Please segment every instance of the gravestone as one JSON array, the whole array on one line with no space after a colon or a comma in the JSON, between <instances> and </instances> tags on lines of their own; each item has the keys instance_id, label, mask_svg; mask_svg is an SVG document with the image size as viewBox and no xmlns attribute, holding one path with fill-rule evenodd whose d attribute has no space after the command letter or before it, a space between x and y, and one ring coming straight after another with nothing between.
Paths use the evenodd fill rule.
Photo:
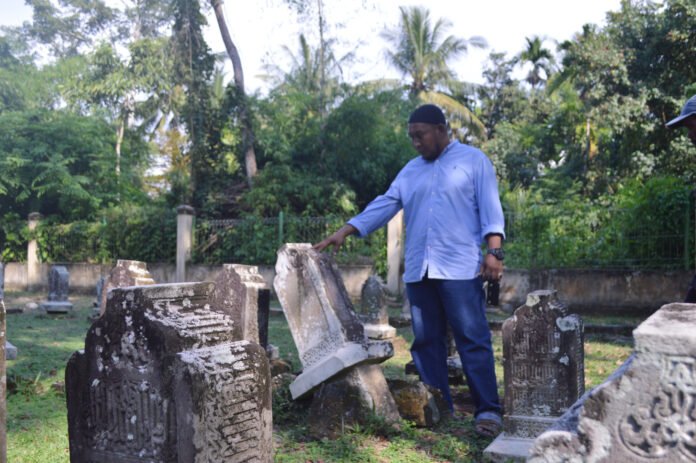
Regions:
<instances>
[{"instance_id":1,"label":"gravestone","mask_svg":"<svg viewBox=\"0 0 696 463\"><path fill-rule=\"evenodd\" d=\"M604 383L588 393L580 405L575 428L555 429L546 432L537 438L531 450L529 461L536 463L555 461L610 462L696 462L695 422L696 386L696 304L675 303L663 306L634 330L635 349L632 357Z\"/></svg>"},{"instance_id":2,"label":"gravestone","mask_svg":"<svg viewBox=\"0 0 696 463\"><path fill-rule=\"evenodd\" d=\"M95 308L99 308L102 298L103 288L104 290L105 277L101 276L98 280L95 287L96 295L95 302L94 300L93 305Z\"/></svg>"},{"instance_id":3,"label":"gravestone","mask_svg":"<svg viewBox=\"0 0 696 463\"><path fill-rule=\"evenodd\" d=\"M109 275L104 281L102 288L99 309L100 317L105 312L108 293L111 289L124 287L135 286L153 285L155 282L148 271L146 262L119 259L111 270Z\"/></svg>"},{"instance_id":4,"label":"gravestone","mask_svg":"<svg viewBox=\"0 0 696 463\"><path fill-rule=\"evenodd\" d=\"M211 309L210 299L214 283L185 283L181 284L115 288L108 293L105 313L91 325L86 337L85 349L74 353L66 368L66 391L71 463L125 462L196 462L215 463L225 461L271 462L272 456L272 425L270 372L264 349L257 344L235 338L232 329L232 319L218 309Z\"/></svg>"},{"instance_id":5,"label":"gravestone","mask_svg":"<svg viewBox=\"0 0 696 463\"><path fill-rule=\"evenodd\" d=\"M367 337L371 339L390 339L395 337L396 333L396 329L389 325L389 318L385 298L383 285L377 276L372 275L364 282L361 292L361 318L364 324L364 330Z\"/></svg>"},{"instance_id":6,"label":"gravestone","mask_svg":"<svg viewBox=\"0 0 696 463\"><path fill-rule=\"evenodd\" d=\"M578 315L568 314L565 306L559 302L555 290L538 290L529 294L526 303L515 311L512 317L504 321L502 329L505 396L504 400L503 433L483 452L490 460L501 461L509 459L525 460L534 439L556 421L584 392L583 322Z\"/></svg>"},{"instance_id":7,"label":"gravestone","mask_svg":"<svg viewBox=\"0 0 696 463\"><path fill-rule=\"evenodd\" d=\"M310 244L289 243L279 248L275 271L274 288L287 320L303 366L303 371L290 386L291 396L295 399L303 396L325 381L352 366L365 363L382 361L386 358L372 358L368 352L368 346L362 324L354 310L338 270L330 255L314 251Z\"/></svg>"},{"instance_id":8,"label":"gravestone","mask_svg":"<svg viewBox=\"0 0 696 463\"><path fill-rule=\"evenodd\" d=\"M385 341L368 342L361 323L353 308L337 267L329 254L323 254L313 250L310 244L285 244L278 252L274 287L286 317L303 366L303 371L289 386L292 398L296 399L316 390L312 400L308 421L309 432L316 437L335 437L347 426L365 422L369 416L376 415L389 422L399 420L398 410L380 367L375 364L393 356L393 345Z\"/></svg>"},{"instance_id":9,"label":"gravestone","mask_svg":"<svg viewBox=\"0 0 696 463\"><path fill-rule=\"evenodd\" d=\"M266 344L261 343L260 336L262 332L267 344L268 321L268 313L270 301L270 292L264 279L258 271L258 267L238 264L224 264L222 270L215 279L215 289L211 297L211 306L215 308L221 308L233 321L232 329L236 339L244 339L261 345L265 348ZM259 325L260 313L262 318L265 310L265 324Z\"/></svg>"},{"instance_id":10,"label":"gravestone","mask_svg":"<svg viewBox=\"0 0 696 463\"><path fill-rule=\"evenodd\" d=\"M41 303L40 307L48 313L67 313L72 310L73 304L68 301L69 281L69 272L65 266L55 265L51 267L49 274L49 289L48 300Z\"/></svg>"}]
</instances>

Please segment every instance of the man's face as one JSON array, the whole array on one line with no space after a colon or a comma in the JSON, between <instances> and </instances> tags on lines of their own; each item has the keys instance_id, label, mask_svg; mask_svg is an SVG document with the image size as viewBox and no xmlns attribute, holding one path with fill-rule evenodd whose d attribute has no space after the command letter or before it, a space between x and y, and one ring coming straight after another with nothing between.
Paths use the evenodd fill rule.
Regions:
<instances>
[{"instance_id":1,"label":"man's face","mask_svg":"<svg viewBox=\"0 0 696 463\"><path fill-rule=\"evenodd\" d=\"M696 145L696 116L691 116L684 120L681 125L687 129L687 135L690 140L695 147Z\"/></svg>"},{"instance_id":2,"label":"man's face","mask_svg":"<svg viewBox=\"0 0 696 463\"><path fill-rule=\"evenodd\" d=\"M422 156L426 160L434 160L440 155L444 148L442 141L442 131L445 126L425 123L411 123L408 127L408 134L414 147Z\"/></svg>"}]
</instances>

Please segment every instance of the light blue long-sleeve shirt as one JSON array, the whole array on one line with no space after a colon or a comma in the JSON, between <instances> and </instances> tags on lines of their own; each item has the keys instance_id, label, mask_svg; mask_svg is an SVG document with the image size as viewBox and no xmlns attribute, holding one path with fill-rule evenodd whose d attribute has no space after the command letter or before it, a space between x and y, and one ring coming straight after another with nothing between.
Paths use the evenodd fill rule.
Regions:
<instances>
[{"instance_id":1,"label":"light blue long-sleeve shirt","mask_svg":"<svg viewBox=\"0 0 696 463\"><path fill-rule=\"evenodd\" d=\"M363 211L348 222L358 230L359 236L363 237L383 226L403 207L406 235L404 281L408 283L420 281L427 271L429 278L470 280L479 273L482 262L481 244L486 235L493 233L504 235L504 219L493 165L483 152L473 147L455 141L450 143L435 161L426 161L420 156L411 160L399 173L385 194L378 196Z\"/></svg>"}]
</instances>

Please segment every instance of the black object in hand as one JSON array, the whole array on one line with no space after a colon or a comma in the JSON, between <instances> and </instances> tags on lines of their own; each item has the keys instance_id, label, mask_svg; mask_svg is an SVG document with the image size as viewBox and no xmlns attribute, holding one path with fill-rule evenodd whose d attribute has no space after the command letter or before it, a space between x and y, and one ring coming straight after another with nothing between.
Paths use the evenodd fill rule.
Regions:
<instances>
[{"instance_id":1,"label":"black object in hand","mask_svg":"<svg viewBox=\"0 0 696 463\"><path fill-rule=\"evenodd\" d=\"M499 281L489 281L487 284L487 290L486 305L491 306L499 306L499 298L500 286Z\"/></svg>"}]
</instances>

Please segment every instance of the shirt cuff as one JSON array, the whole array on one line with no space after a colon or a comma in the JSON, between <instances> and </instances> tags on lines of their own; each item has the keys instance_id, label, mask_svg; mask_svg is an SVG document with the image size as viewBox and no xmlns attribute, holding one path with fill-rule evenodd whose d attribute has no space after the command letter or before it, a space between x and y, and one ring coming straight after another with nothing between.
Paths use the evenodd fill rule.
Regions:
<instances>
[{"instance_id":1,"label":"shirt cuff","mask_svg":"<svg viewBox=\"0 0 696 463\"><path fill-rule=\"evenodd\" d=\"M482 240L485 240L485 237L490 234L498 234L502 236L503 240L505 239L505 234L502 226L496 225L491 225L486 227L485 227L482 232Z\"/></svg>"},{"instance_id":2,"label":"shirt cuff","mask_svg":"<svg viewBox=\"0 0 696 463\"><path fill-rule=\"evenodd\" d=\"M367 234L364 226L354 219L351 219L346 223L354 227L358 231L358 235L356 235L360 238L364 238Z\"/></svg>"}]
</instances>

